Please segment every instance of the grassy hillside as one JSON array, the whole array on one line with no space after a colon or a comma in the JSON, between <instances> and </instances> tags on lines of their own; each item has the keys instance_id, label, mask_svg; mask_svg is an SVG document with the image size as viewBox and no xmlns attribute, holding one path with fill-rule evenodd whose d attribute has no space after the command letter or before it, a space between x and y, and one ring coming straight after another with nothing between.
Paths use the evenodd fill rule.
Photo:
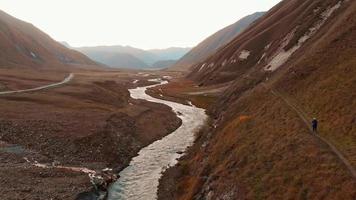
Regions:
<instances>
[{"instance_id":1,"label":"grassy hillside","mask_svg":"<svg viewBox=\"0 0 356 200\"><path fill-rule=\"evenodd\" d=\"M355 68L356 42L356 1L309 1L287 0L275 7L264 17L216 54L206 61L215 64L209 68L201 69L202 65L198 65L191 76L202 85L210 85L233 80L230 86L211 109L212 122L199 133L197 142L190 150L187 156L181 160L179 166L169 170L161 182L160 199L246 199L356 199L356 178L331 147L310 132L309 127L303 120L303 114L308 118L318 117L320 125L318 134L339 150L354 170L356 168L355 99L356 72ZM275 70L270 70L271 62L276 54L273 50L266 50L264 57L263 50L269 44L272 49L284 44L284 52L300 42L304 34L326 17L326 12L329 17L306 42ZM249 49L252 56L238 60L226 66L221 65L226 58L230 58L235 52L239 58L242 49ZM288 33L295 28L277 30L278 26L289 27L284 24L296 24L299 30L292 35ZM302 16L303 22L296 18L290 16ZM267 30L262 27L268 26L274 28ZM281 38L280 42L270 38ZM289 41L283 41L287 34ZM330 15L332 8L336 8ZM240 41L244 45L237 45Z\"/></svg>"}]
</instances>

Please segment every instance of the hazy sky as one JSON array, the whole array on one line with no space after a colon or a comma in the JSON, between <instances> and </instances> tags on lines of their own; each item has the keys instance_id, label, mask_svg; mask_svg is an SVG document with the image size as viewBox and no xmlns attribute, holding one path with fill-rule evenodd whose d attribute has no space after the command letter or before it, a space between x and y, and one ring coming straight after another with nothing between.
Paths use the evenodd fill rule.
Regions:
<instances>
[{"instance_id":1,"label":"hazy sky","mask_svg":"<svg viewBox=\"0 0 356 200\"><path fill-rule=\"evenodd\" d=\"M61 41L65 41L74 46L113 45L128 45L140 48L148 49L153 48L164 48L173 46L186 47L194 46L211 34L224 27L235 22L242 17L257 11L264 11L269 9L281 0L0 0L0 9L18 18L31 23L47 33L56 40Z\"/></svg>"}]
</instances>

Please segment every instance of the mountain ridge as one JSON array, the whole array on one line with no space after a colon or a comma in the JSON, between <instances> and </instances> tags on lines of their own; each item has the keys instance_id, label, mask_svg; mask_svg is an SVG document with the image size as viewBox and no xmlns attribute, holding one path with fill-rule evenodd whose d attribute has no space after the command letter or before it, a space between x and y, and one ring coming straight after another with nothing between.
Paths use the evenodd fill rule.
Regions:
<instances>
[{"instance_id":1,"label":"mountain ridge","mask_svg":"<svg viewBox=\"0 0 356 200\"><path fill-rule=\"evenodd\" d=\"M53 66L64 67L68 65L85 65L95 67L96 63L84 55L76 51L67 48L54 40L48 35L33 25L24 21L15 18L0 10L0 49L3 49L0 53L0 64L4 66L42 67L47 68L53 68Z\"/></svg>"},{"instance_id":2,"label":"mountain ridge","mask_svg":"<svg viewBox=\"0 0 356 200\"><path fill-rule=\"evenodd\" d=\"M177 62L174 66L169 69L173 70L184 71L188 71L192 65L193 65L209 56L229 42L256 20L265 14L265 12L257 12L242 18L236 22L218 31L207 38L201 42L189 52L179 60Z\"/></svg>"},{"instance_id":3,"label":"mountain ridge","mask_svg":"<svg viewBox=\"0 0 356 200\"><path fill-rule=\"evenodd\" d=\"M143 69L150 68L154 68L153 64L159 61L170 60L177 60L187 52L190 48L171 47L164 49L159 49L145 50L129 46L114 45L112 46L107 46L82 47L73 47L74 49L79 51L97 61L105 64L111 67L116 67L139 68ZM123 60L116 59L117 62L113 63L112 60L105 60L109 57L114 59L115 55L121 56L121 59L126 55L126 60ZM143 65L138 66L139 61ZM126 66L121 66L124 62ZM105 54L111 54L110 55L103 56Z\"/></svg>"},{"instance_id":4,"label":"mountain ridge","mask_svg":"<svg viewBox=\"0 0 356 200\"><path fill-rule=\"evenodd\" d=\"M160 182L159 199L319 199L354 199L355 195L356 181L350 168L356 169L356 147L354 118L356 71L356 1L324 0L283 0L238 36L206 59L194 65L188 79L195 81L196 87L209 88L220 85L229 86L215 93L217 100L208 110L212 118L206 127L198 133L197 141L175 168L168 169ZM314 117L319 120L318 132L310 132L311 121ZM336 152L340 152L350 165L345 163ZM330 190L330 185L338 185L338 189Z\"/></svg>"}]
</instances>

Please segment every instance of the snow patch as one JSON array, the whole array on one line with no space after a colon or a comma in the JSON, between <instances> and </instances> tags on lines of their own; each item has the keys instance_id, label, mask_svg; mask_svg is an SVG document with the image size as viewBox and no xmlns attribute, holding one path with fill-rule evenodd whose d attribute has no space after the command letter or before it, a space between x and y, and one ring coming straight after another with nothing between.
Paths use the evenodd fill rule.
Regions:
<instances>
[{"instance_id":1,"label":"snow patch","mask_svg":"<svg viewBox=\"0 0 356 200\"><path fill-rule=\"evenodd\" d=\"M295 28L283 38L282 42L279 48L276 52L272 59L264 69L267 70L273 71L275 70L285 63L289 58L299 47L297 48L294 47L286 51L284 49L288 44L293 37L298 27Z\"/></svg>"},{"instance_id":2,"label":"snow patch","mask_svg":"<svg viewBox=\"0 0 356 200\"><path fill-rule=\"evenodd\" d=\"M239 59L242 60L246 60L250 55L250 51L246 50L245 50L241 51L241 52L239 56Z\"/></svg>"},{"instance_id":3,"label":"snow patch","mask_svg":"<svg viewBox=\"0 0 356 200\"><path fill-rule=\"evenodd\" d=\"M35 163L33 165L40 168L49 168L51 167L44 164L38 163L36 160Z\"/></svg>"},{"instance_id":4,"label":"snow patch","mask_svg":"<svg viewBox=\"0 0 356 200\"><path fill-rule=\"evenodd\" d=\"M297 28L296 28L284 38L282 44L273 58L269 63L264 69L268 71L273 71L277 69L283 65L288 60L290 56L294 53L309 39L324 25L327 20L337 9L341 7L342 0L341 2L340 0L337 4L332 7L329 8L321 14L321 20L319 21L312 27L299 39L297 44L288 50L286 52L284 49L288 44L291 39L292 39Z\"/></svg>"},{"instance_id":5,"label":"snow patch","mask_svg":"<svg viewBox=\"0 0 356 200\"><path fill-rule=\"evenodd\" d=\"M111 168L105 168L101 171L107 172L105 171L113 171L113 169Z\"/></svg>"},{"instance_id":6,"label":"snow patch","mask_svg":"<svg viewBox=\"0 0 356 200\"><path fill-rule=\"evenodd\" d=\"M341 7L342 1L339 1L337 4L327 10L320 15L323 17L324 21L325 22L337 9Z\"/></svg>"},{"instance_id":7,"label":"snow patch","mask_svg":"<svg viewBox=\"0 0 356 200\"><path fill-rule=\"evenodd\" d=\"M268 45L263 48L266 50L267 50L271 47L272 43L269 43Z\"/></svg>"},{"instance_id":8,"label":"snow patch","mask_svg":"<svg viewBox=\"0 0 356 200\"><path fill-rule=\"evenodd\" d=\"M227 63L227 59L225 59L222 63L223 68Z\"/></svg>"},{"instance_id":9,"label":"snow patch","mask_svg":"<svg viewBox=\"0 0 356 200\"><path fill-rule=\"evenodd\" d=\"M203 69L204 69L207 64L205 62L200 68L198 71L199 72Z\"/></svg>"},{"instance_id":10,"label":"snow patch","mask_svg":"<svg viewBox=\"0 0 356 200\"><path fill-rule=\"evenodd\" d=\"M37 55L33 52L31 51L30 53L33 58L37 58Z\"/></svg>"},{"instance_id":11,"label":"snow patch","mask_svg":"<svg viewBox=\"0 0 356 200\"><path fill-rule=\"evenodd\" d=\"M315 13L320 12L318 11L322 8L318 7L314 9L313 12Z\"/></svg>"},{"instance_id":12,"label":"snow patch","mask_svg":"<svg viewBox=\"0 0 356 200\"><path fill-rule=\"evenodd\" d=\"M294 46L294 47L287 51L282 51L278 54L271 60L269 64L265 69L266 70L268 70L273 71L277 69L286 62L289 58L296 50L300 48L300 46Z\"/></svg>"},{"instance_id":13,"label":"snow patch","mask_svg":"<svg viewBox=\"0 0 356 200\"><path fill-rule=\"evenodd\" d=\"M29 159L27 157L23 157L24 160L28 163L30 163Z\"/></svg>"},{"instance_id":14,"label":"snow patch","mask_svg":"<svg viewBox=\"0 0 356 200\"><path fill-rule=\"evenodd\" d=\"M140 80L138 80L137 79L132 82L134 84L135 84Z\"/></svg>"},{"instance_id":15,"label":"snow patch","mask_svg":"<svg viewBox=\"0 0 356 200\"><path fill-rule=\"evenodd\" d=\"M257 63L258 64L260 64L265 57L266 57L266 53L263 53L263 54Z\"/></svg>"}]
</instances>

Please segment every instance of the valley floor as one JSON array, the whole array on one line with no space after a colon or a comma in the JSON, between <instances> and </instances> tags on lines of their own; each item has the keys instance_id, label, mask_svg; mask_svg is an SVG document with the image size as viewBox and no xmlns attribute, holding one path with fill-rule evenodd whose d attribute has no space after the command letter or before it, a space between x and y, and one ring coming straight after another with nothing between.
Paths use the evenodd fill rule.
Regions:
<instances>
[{"instance_id":1,"label":"valley floor","mask_svg":"<svg viewBox=\"0 0 356 200\"><path fill-rule=\"evenodd\" d=\"M0 199L74 199L80 192L88 191L92 188L87 174L61 169L46 169L33 166L36 161L50 165L54 162L64 166L86 167L93 170L100 171L105 168L113 168L114 173L123 169L141 148L167 135L180 126L181 122L168 106L130 98L128 89L151 84L147 79L164 75L159 72L149 74L145 72L115 72L77 71L73 80L59 87L27 93L0 95ZM175 78L169 84L149 89L148 94L155 97L186 104L192 104L207 109L211 119L205 127L198 133L196 142L179 162L177 166L167 170L160 181L158 199L309 199L355 199L356 181L350 172L335 154L330 147L311 134L307 126L298 113L280 97L271 91L273 84L261 84L255 86L226 110L216 101L224 91L227 85L199 86L188 80ZM35 79L29 75L25 83L21 82L27 75L13 72L3 72L3 77L13 73L14 79L6 81L3 91L35 87L60 81L69 74L62 72L56 73L46 72L43 79ZM345 151L333 140L328 138L353 165L352 152ZM320 135L326 136L327 130L322 126Z\"/></svg>"},{"instance_id":2,"label":"valley floor","mask_svg":"<svg viewBox=\"0 0 356 200\"><path fill-rule=\"evenodd\" d=\"M147 79L154 76L147 73L119 72L75 71L75 76L71 81L63 85L38 91L13 94L4 94L0 96L0 199L73 199L81 192L91 190L92 187L87 174L64 169L46 168L40 168L33 165L37 162L50 166L54 163L58 165L72 167L85 167L99 172L105 168L113 168L114 173L123 169L141 148L170 133L180 126L180 121L168 106L139 100L134 100L129 97L128 89L142 85L148 84ZM41 71L15 71L8 70L0 72L0 81L2 85L2 91L28 89L62 81L69 73L65 72ZM135 79L140 80L133 83Z\"/></svg>"}]
</instances>

